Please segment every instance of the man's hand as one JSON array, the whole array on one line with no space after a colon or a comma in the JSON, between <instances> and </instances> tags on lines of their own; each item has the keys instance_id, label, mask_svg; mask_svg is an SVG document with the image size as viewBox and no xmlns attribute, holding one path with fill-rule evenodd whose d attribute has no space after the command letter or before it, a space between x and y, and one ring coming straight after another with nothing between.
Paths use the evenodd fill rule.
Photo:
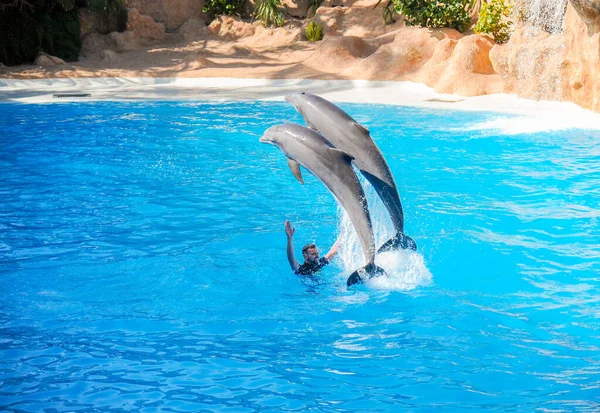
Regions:
<instances>
[{"instance_id":1,"label":"man's hand","mask_svg":"<svg viewBox=\"0 0 600 413\"><path fill-rule=\"evenodd\" d=\"M290 222L291 221L287 220L285 222L285 231L288 238L292 238L295 232L295 227L292 227Z\"/></svg>"}]
</instances>

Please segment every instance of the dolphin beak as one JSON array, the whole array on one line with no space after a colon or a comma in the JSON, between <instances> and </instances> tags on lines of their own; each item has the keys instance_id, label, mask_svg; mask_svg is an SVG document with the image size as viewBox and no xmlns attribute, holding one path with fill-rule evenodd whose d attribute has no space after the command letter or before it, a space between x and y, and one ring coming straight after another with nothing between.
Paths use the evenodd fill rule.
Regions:
<instances>
[{"instance_id":1,"label":"dolphin beak","mask_svg":"<svg viewBox=\"0 0 600 413\"><path fill-rule=\"evenodd\" d=\"M259 142L267 144L273 144L273 141L270 139L265 135L264 135L259 138Z\"/></svg>"},{"instance_id":2,"label":"dolphin beak","mask_svg":"<svg viewBox=\"0 0 600 413\"><path fill-rule=\"evenodd\" d=\"M293 104L292 97L290 96L286 96L284 97L285 101L286 101Z\"/></svg>"}]
</instances>

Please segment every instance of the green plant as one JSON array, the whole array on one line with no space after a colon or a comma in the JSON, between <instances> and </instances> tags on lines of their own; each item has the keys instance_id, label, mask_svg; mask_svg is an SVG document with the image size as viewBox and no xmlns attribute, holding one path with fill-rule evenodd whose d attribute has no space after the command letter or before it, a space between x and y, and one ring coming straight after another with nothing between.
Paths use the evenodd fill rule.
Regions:
<instances>
[{"instance_id":1,"label":"green plant","mask_svg":"<svg viewBox=\"0 0 600 413\"><path fill-rule=\"evenodd\" d=\"M404 15L406 24L433 28L446 27L453 28L461 32L465 31L470 26L470 21L469 10L474 2L473 0L446 0L442 1L420 0L393 0L396 12Z\"/></svg>"},{"instance_id":2,"label":"green plant","mask_svg":"<svg viewBox=\"0 0 600 413\"><path fill-rule=\"evenodd\" d=\"M203 7L203 11L210 14L211 16L224 15L236 15L240 16L244 13L247 0L207 0Z\"/></svg>"},{"instance_id":3,"label":"green plant","mask_svg":"<svg viewBox=\"0 0 600 413\"><path fill-rule=\"evenodd\" d=\"M273 25L277 27L283 26L285 19L282 11L281 10L281 5L280 0L260 0L258 5L255 11L255 16L263 23L265 27Z\"/></svg>"},{"instance_id":4,"label":"green plant","mask_svg":"<svg viewBox=\"0 0 600 413\"><path fill-rule=\"evenodd\" d=\"M306 31L306 37L308 41L313 42L319 41L323 39L323 30L321 26L315 22L313 21L307 26Z\"/></svg>"},{"instance_id":5,"label":"green plant","mask_svg":"<svg viewBox=\"0 0 600 413\"><path fill-rule=\"evenodd\" d=\"M498 44L504 43L508 40L510 35L509 33L512 23L509 18L512 12L511 6L506 4L504 0L490 0L490 2L483 4L480 12L478 21L474 29L474 33L483 33L490 34Z\"/></svg>"},{"instance_id":6,"label":"green plant","mask_svg":"<svg viewBox=\"0 0 600 413\"><path fill-rule=\"evenodd\" d=\"M323 0L309 0L309 6L308 10L311 10L312 8L313 13L317 13L316 12L322 1Z\"/></svg>"}]
</instances>

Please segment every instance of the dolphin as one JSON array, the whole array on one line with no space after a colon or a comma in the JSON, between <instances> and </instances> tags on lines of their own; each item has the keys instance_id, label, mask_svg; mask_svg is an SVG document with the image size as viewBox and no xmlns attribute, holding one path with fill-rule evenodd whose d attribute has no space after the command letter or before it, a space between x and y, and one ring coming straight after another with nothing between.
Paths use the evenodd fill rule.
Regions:
<instances>
[{"instance_id":1,"label":"dolphin","mask_svg":"<svg viewBox=\"0 0 600 413\"><path fill-rule=\"evenodd\" d=\"M337 148L347 153L354 158L354 163L364 176L372 185L383 202L391 218L396 234L379 248L378 252L394 250L399 248L417 250L417 245L413 239L404 234L404 222L403 211L397 188L392 174L381 152L370 136L370 132L337 106L323 98L313 94L302 92L298 92L284 98L291 103L302 116L309 127L319 132Z\"/></svg>"},{"instance_id":2,"label":"dolphin","mask_svg":"<svg viewBox=\"0 0 600 413\"><path fill-rule=\"evenodd\" d=\"M371 220L364 191L352 167L352 157L343 151L336 148L320 134L313 130L297 124L281 124L268 128L260 138L260 142L277 146L287 158L290 169L300 183L304 183L299 165L304 167L320 180L334 196L347 213L359 237L367 265L351 274L347 281L348 286L361 282L365 274L368 278L386 273L374 264L375 247Z\"/></svg>"}]
</instances>

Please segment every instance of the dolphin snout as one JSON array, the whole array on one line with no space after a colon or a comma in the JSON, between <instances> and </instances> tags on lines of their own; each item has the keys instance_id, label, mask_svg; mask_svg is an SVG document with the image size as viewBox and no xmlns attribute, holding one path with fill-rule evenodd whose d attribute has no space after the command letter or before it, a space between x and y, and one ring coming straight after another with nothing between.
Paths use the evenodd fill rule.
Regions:
<instances>
[{"instance_id":1,"label":"dolphin snout","mask_svg":"<svg viewBox=\"0 0 600 413\"><path fill-rule=\"evenodd\" d=\"M306 95L306 93L304 92L295 92L290 95L285 96L284 99L296 107L298 107L298 104L301 100L301 96Z\"/></svg>"},{"instance_id":2,"label":"dolphin snout","mask_svg":"<svg viewBox=\"0 0 600 413\"><path fill-rule=\"evenodd\" d=\"M277 130L277 126L273 126L264 131L263 135L259 138L260 143L271 144L275 144L275 133Z\"/></svg>"}]
</instances>

